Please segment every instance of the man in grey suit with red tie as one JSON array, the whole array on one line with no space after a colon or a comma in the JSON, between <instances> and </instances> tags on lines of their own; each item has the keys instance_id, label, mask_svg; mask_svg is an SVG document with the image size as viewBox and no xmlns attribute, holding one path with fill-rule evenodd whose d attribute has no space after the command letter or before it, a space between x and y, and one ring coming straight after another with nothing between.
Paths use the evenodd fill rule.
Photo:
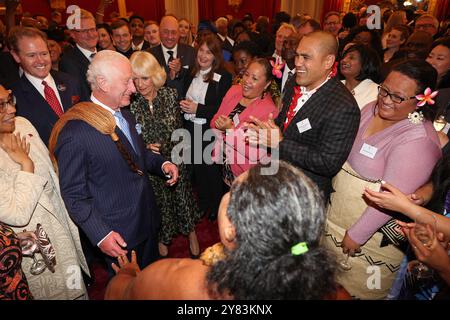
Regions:
<instances>
[{"instance_id":1,"label":"man in grey suit with red tie","mask_svg":"<svg viewBox=\"0 0 450 320\"><path fill-rule=\"evenodd\" d=\"M190 72L195 60L195 51L191 46L179 43L180 36L177 18L171 15L162 17L159 28L161 44L148 50L158 61L161 66L165 68L167 75L166 85L177 90L179 96L182 96L185 79Z\"/></svg>"},{"instance_id":2,"label":"man in grey suit with red tie","mask_svg":"<svg viewBox=\"0 0 450 320\"><path fill-rule=\"evenodd\" d=\"M297 48L295 63L296 77L286 84L286 88L283 99L283 107L277 118L263 122L254 118L248 133L250 143L263 145L269 147L278 154L280 159L287 161L299 168L318 185L326 200L332 191L331 180L339 171L347 159L350 152L359 127L360 113L358 106L353 96L337 78L333 77L332 73L338 47L336 39L331 33L319 31L303 36Z\"/></svg>"},{"instance_id":3,"label":"man in grey suit with red tie","mask_svg":"<svg viewBox=\"0 0 450 320\"><path fill-rule=\"evenodd\" d=\"M162 176L169 176L167 185L174 185L178 178L178 168L160 155L147 150L142 138L138 133L132 114L124 108L130 104L130 97L136 90L133 83L131 65L126 57L115 51L103 50L96 55L89 67L87 77L92 89L91 100L94 104L86 105L84 110L98 109L107 114L110 119L115 121L115 134L106 134L90 122L88 116L71 118L72 114L81 107L77 106L61 119L64 126L51 134L56 137L54 153L58 163L61 193L70 216L85 233L93 245L98 246L103 253L112 277L111 263L118 257L126 254L130 256L132 249L137 252L139 265L143 268L158 257L158 232L160 221L159 211L156 205L153 191L146 173L148 172ZM102 120L98 117L94 117L97 123ZM65 122L65 117L71 121Z\"/></svg>"},{"instance_id":4,"label":"man in grey suit with red tie","mask_svg":"<svg viewBox=\"0 0 450 320\"><path fill-rule=\"evenodd\" d=\"M11 53L16 62L19 63L23 70L23 76L11 88L17 100L17 115L27 118L34 126L37 130L43 142L47 145L53 126L62 114L69 109L72 105L80 100L80 87L78 81L69 75L62 72L51 71L52 64L48 48L46 35L34 28L24 27L19 27L12 32L9 38L12 49Z\"/></svg>"}]
</instances>

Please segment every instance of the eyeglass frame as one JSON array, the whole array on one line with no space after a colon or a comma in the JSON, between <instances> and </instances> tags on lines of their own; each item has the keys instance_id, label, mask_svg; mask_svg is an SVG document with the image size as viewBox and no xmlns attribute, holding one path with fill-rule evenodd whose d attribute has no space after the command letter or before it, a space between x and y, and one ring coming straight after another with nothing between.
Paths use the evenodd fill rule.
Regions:
<instances>
[{"instance_id":1,"label":"eyeglass frame","mask_svg":"<svg viewBox=\"0 0 450 320\"><path fill-rule=\"evenodd\" d=\"M95 27L96 28L82 29L72 29L72 31L74 31L80 34L86 34L96 32L99 30Z\"/></svg>"},{"instance_id":2,"label":"eyeglass frame","mask_svg":"<svg viewBox=\"0 0 450 320\"><path fill-rule=\"evenodd\" d=\"M390 100L396 104L400 104L404 102L405 101L410 100L414 98L415 100L416 96L414 96L406 98L401 97L396 94L394 94L389 91L384 87L380 84L379 86L378 84L378 95L384 98L388 96L389 96ZM385 96L381 94L381 90L387 91L386 92ZM394 101L394 99L393 96L396 97ZM400 100L398 103L397 100Z\"/></svg>"},{"instance_id":3,"label":"eyeglass frame","mask_svg":"<svg viewBox=\"0 0 450 320\"><path fill-rule=\"evenodd\" d=\"M16 99L14 95L13 94L9 94L7 100L8 101L4 101L0 102L0 113L2 113L6 112L8 106L13 106L13 108L16 104Z\"/></svg>"},{"instance_id":4,"label":"eyeglass frame","mask_svg":"<svg viewBox=\"0 0 450 320\"><path fill-rule=\"evenodd\" d=\"M422 30L420 29L425 29L432 28L436 29L436 26L435 25L430 23L431 24L421 24L415 25L415 29Z\"/></svg>"}]
</instances>

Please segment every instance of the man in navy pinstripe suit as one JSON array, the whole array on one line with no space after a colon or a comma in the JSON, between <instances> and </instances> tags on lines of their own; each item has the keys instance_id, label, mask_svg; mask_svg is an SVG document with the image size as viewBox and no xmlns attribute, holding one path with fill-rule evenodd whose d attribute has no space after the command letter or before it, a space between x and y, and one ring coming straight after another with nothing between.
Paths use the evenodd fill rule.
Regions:
<instances>
[{"instance_id":1,"label":"man in navy pinstripe suit","mask_svg":"<svg viewBox=\"0 0 450 320\"><path fill-rule=\"evenodd\" d=\"M61 130L54 153L58 163L60 179L61 193L69 213L72 218L85 233L92 244L98 246L104 254L112 275L111 264L115 258L136 251L141 269L157 258L157 237L160 219L152 188L145 172L149 172L163 176L169 176L168 185L176 184L178 176L177 167L160 156L146 149L142 137L138 135L131 112L122 108L130 104L130 95L135 92L132 76L131 66L127 58L116 52L107 50L97 53L88 70L88 80L92 89L91 101L109 112L113 115L117 125L115 131L129 156L127 159L111 138L82 120L70 120Z\"/></svg>"}]
</instances>

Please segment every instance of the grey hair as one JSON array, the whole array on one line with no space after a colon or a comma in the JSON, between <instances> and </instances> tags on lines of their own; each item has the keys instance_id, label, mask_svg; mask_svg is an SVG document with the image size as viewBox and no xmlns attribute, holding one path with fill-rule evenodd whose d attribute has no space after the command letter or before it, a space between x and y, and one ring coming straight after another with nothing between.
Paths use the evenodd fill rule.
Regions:
<instances>
[{"instance_id":1,"label":"grey hair","mask_svg":"<svg viewBox=\"0 0 450 320\"><path fill-rule=\"evenodd\" d=\"M117 64L118 61L123 61L129 64L129 60L123 55L115 51L109 50L102 50L96 54L89 67L86 75L88 83L89 83L92 91L98 89L97 78L100 77L109 78L115 70L113 66Z\"/></svg>"}]
</instances>

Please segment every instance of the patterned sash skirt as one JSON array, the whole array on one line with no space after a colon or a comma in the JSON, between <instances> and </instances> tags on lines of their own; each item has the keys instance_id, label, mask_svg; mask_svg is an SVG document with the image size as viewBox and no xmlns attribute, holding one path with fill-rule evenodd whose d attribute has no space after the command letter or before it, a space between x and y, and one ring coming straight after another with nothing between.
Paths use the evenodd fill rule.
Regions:
<instances>
[{"instance_id":1,"label":"patterned sash skirt","mask_svg":"<svg viewBox=\"0 0 450 320\"><path fill-rule=\"evenodd\" d=\"M348 263L351 265L351 269L347 271L342 270L338 277L338 282L356 299L384 299L387 295L395 278L404 254L395 245L380 246L383 236L380 232L376 232L361 248L362 252L353 257L349 257ZM333 188L337 191L331 194L331 203L328 208L327 215L326 233L322 240L325 246L336 254L338 262L347 256L342 253L341 242L346 232L360 217L367 207L362 195L365 186L378 191L380 187L380 182L361 178L350 166L347 161L333 180Z\"/></svg>"}]
</instances>

